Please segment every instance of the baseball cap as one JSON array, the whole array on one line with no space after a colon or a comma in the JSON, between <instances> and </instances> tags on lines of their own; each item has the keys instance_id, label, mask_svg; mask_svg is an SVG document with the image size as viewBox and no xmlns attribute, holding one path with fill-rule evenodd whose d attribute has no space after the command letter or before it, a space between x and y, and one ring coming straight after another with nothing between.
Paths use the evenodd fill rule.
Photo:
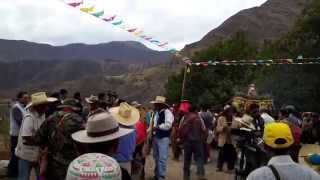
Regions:
<instances>
[{"instance_id":1,"label":"baseball cap","mask_svg":"<svg viewBox=\"0 0 320 180\"><path fill-rule=\"evenodd\" d=\"M283 123L268 123L270 124L266 124L264 131L263 140L264 138L264 143L270 147L276 149L282 149L290 147L294 142L294 141L290 127L287 124Z\"/></svg>"}]
</instances>

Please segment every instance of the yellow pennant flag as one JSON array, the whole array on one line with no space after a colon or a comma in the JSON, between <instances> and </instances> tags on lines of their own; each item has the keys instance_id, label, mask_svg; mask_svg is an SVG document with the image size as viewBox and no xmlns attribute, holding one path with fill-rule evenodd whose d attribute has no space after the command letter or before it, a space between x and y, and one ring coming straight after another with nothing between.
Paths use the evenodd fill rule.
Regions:
<instances>
[{"instance_id":1,"label":"yellow pennant flag","mask_svg":"<svg viewBox=\"0 0 320 180\"><path fill-rule=\"evenodd\" d=\"M94 9L95 11L94 6L93 6L89 8L82 8L80 9L82 12L89 13L94 11Z\"/></svg>"},{"instance_id":2,"label":"yellow pennant flag","mask_svg":"<svg viewBox=\"0 0 320 180\"><path fill-rule=\"evenodd\" d=\"M191 72L191 71L190 67L187 67L187 73L190 74Z\"/></svg>"}]
</instances>

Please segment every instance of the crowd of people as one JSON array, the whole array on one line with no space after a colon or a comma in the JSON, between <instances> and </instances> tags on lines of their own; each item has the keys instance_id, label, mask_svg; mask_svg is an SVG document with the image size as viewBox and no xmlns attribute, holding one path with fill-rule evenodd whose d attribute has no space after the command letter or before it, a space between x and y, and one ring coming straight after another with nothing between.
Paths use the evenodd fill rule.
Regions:
<instances>
[{"instance_id":1,"label":"crowd of people","mask_svg":"<svg viewBox=\"0 0 320 180\"><path fill-rule=\"evenodd\" d=\"M202 180L206 179L204 166L213 160L212 148L217 152L217 171L235 172L235 164L238 160L238 149L237 136L233 131L238 129L255 131L255 136L263 138L264 148L272 157L266 166L258 168L266 164L261 163L248 174L248 180L265 179L320 179L318 166L318 173L310 168L298 164L301 144L320 144L320 119L318 113L299 113L294 106L284 106L277 115L272 116L268 109L262 109L256 104L252 104L243 113L236 104L226 104L222 110L212 111L206 104L199 107L185 100L176 105L169 106L164 96L158 96L146 106L140 104L136 101L130 103L120 99L115 92L101 93L84 98L77 92L71 97L66 89L62 89L59 93L54 93L49 96L43 91L29 95L26 91L18 93L16 101L12 106L10 113L11 158L8 167L8 176L16 177L20 180L29 180L33 168L38 179L50 180L115 179L130 180L132 175L137 175L141 179L145 179L145 169L146 157L152 153L155 167L154 172L154 180L164 180L167 176L168 159L170 146L175 160L179 161L183 154L183 175L181 179L187 180L191 179L191 167L193 159L197 167L196 175L197 179ZM308 154L304 158L319 166L319 154L313 153L310 161ZM226 163L228 170L223 170Z\"/></svg>"}]
</instances>

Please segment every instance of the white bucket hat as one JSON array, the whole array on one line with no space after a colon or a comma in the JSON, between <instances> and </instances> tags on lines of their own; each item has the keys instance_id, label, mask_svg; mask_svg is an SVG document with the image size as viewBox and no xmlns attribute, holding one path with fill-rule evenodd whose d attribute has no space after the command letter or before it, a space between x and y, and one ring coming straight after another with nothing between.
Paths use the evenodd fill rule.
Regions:
<instances>
[{"instance_id":1,"label":"white bucket hat","mask_svg":"<svg viewBox=\"0 0 320 180\"><path fill-rule=\"evenodd\" d=\"M116 160L106 155L97 153L88 153L90 154L85 154L73 160L69 166L67 173L66 180L104 180L108 179L113 180L121 180L121 170L119 165Z\"/></svg>"},{"instance_id":2,"label":"white bucket hat","mask_svg":"<svg viewBox=\"0 0 320 180\"><path fill-rule=\"evenodd\" d=\"M44 92L37 92L39 93L35 93L31 95L31 101L26 107L26 108L30 108L30 107L39 105L43 104L47 104L51 102L54 102L58 100L57 98L47 97L46 93Z\"/></svg>"},{"instance_id":3,"label":"white bucket hat","mask_svg":"<svg viewBox=\"0 0 320 180\"><path fill-rule=\"evenodd\" d=\"M124 102L125 103L121 103L120 106L112 108L109 110L111 113L120 124L126 126L132 126L136 124L139 120L140 119L140 115L139 110L134 107L129 105L128 103Z\"/></svg>"},{"instance_id":4,"label":"white bucket hat","mask_svg":"<svg viewBox=\"0 0 320 180\"><path fill-rule=\"evenodd\" d=\"M87 103L91 104L95 103L99 101L98 97L94 95L90 95L90 97L86 97L85 100Z\"/></svg>"},{"instance_id":5,"label":"white bucket hat","mask_svg":"<svg viewBox=\"0 0 320 180\"><path fill-rule=\"evenodd\" d=\"M87 122L87 126L85 130L82 130L72 134L72 138L76 141L82 143L95 143L104 142L112 140L117 139L130 133L134 130L132 129L128 129L119 127L119 125L115 118L108 112L101 112L103 113L98 113L93 115L89 117Z\"/></svg>"}]
</instances>

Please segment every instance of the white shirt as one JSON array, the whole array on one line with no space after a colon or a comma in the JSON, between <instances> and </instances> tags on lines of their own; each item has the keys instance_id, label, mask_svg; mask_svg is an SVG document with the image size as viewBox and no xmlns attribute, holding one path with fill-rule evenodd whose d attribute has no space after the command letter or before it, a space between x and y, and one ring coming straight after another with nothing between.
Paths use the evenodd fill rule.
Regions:
<instances>
[{"instance_id":1,"label":"white shirt","mask_svg":"<svg viewBox=\"0 0 320 180\"><path fill-rule=\"evenodd\" d=\"M172 112L168 109L163 110L165 111L165 122L159 125L158 128L162 130L170 130L172 126L173 120L174 122L174 117ZM158 114L155 118L157 120L154 122L157 122L159 117ZM162 109L161 111L163 111Z\"/></svg>"},{"instance_id":2,"label":"white shirt","mask_svg":"<svg viewBox=\"0 0 320 180\"><path fill-rule=\"evenodd\" d=\"M268 163L268 165L272 165L271 164L275 167L279 174L281 180L320 180L320 175L316 173L316 172L309 168L298 164L293 161L289 155L285 155L281 156L276 156L271 159ZM265 166L255 170L248 175L247 180L276 180L275 176L270 168Z\"/></svg>"},{"instance_id":3,"label":"white shirt","mask_svg":"<svg viewBox=\"0 0 320 180\"><path fill-rule=\"evenodd\" d=\"M21 128L20 133L18 140L18 145L17 145L15 153L19 158L27 160L32 162L36 162L38 159L40 148L39 146L31 146L23 144L24 142L23 137L28 137L35 136L35 135L37 131L45 120L45 116L44 114L40 116L37 112L31 111L27 111L26 115L24 117Z\"/></svg>"},{"instance_id":4,"label":"white shirt","mask_svg":"<svg viewBox=\"0 0 320 180\"><path fill-rule=\"evenodd\" d=\"M275 122L274 118L270 116L270 115L266 113L262 113L261 116L261 117L264 121L264 124L266 124L270 123Z\"/></svg>"},{"instance_id":5,"label":"white shirt","mask_svg":"<svg viewBox=\"0 0 320 180\"><path fill-rule=\"evenodd\" d=\"M44 114L40 116L37 112L32 111L28 111L24 117L23 122L23 124L21 130L21 135L22 137L27 136L33 136L35 135L37 130L39 129L41 125L45 120L45 116Z\"/></svg>"}]
</instances>

